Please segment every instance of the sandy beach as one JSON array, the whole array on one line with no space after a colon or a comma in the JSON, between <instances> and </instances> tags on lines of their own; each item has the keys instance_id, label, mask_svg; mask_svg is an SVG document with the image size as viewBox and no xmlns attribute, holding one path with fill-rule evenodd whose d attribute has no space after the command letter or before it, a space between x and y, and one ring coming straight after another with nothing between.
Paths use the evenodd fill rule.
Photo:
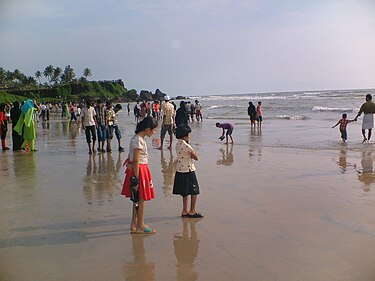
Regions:
<instances>
[{"instance_id":1,"label":"sandy beach","mask_svg":"<svg viewBox=\"0 0 375 281\"><path fill-rule=\"evenodd\" d=\"M158 230L155 235L131 235L129 229L131 217L131 203L120 194L124 173L122 165L127 155L128 141L134 130L134 118L123 113L120 123L123 132L125 153L118 154L116 141L112 153L88 155L83 131L60 120L52 120L37 129L36 153L14 153L10 151L0 154L0 281L67 280L255 280L269 281L312 280L374 280L375 199L373 166L375 158L374 145L340 145L337 131L329 130L328 137L337 144L329 149L300 146L304 138L311 139L308 133L290 145L273 131L280 123L265 123L262 132L251 130L246 122L235 124L234 139L236 144L226 146L217 139L220 133L214 126L215 119L192 124L193 133L191 143L198 152L197 175L202 190L198 200L198 210L205 214L205 219L180 219L182 199L171 194L174 171L175 151L157 151L159 131L152 139L148 139L150 164L156 190L156 199L146 205L146 222Z\"/></svg>"}]
</instances>

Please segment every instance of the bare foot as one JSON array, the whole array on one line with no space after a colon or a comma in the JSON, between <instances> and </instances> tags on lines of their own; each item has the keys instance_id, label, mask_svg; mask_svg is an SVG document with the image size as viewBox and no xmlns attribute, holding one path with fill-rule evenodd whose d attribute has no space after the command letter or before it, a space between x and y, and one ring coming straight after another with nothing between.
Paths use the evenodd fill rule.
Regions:
<instances>
[{"instance_id":1,"label":"bare foot","mask_svg":"<svg viewBox=\"0 0 375 281\"><path fill-rule=\"evenodd\" d=\"M162 150L163 150L163 147L159 147L155 149Z\"/></svg>"}]
</instances>

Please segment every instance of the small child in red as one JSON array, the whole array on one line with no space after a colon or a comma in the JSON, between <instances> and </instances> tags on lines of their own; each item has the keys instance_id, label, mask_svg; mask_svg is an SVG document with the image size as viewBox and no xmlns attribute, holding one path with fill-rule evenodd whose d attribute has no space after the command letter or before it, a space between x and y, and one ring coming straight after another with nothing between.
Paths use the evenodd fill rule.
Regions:
<instances>
[{"instance_id":1,"label":"small child in red","mask_svg":"<svg viewBox=\"0 0 375 281\"><path fill-rule=\"evenodd\" d=\"M347 130L346 132L347 124L348 124L355 121L356 120L348 120L347 118L347 114L343 113L345 114L342 114L342 118L331 128L335 128L338 124L339 125L340 123L339 130L341 133L341 137L344 143L346 142L347 138Z\"/></svg>"}]
</instances>

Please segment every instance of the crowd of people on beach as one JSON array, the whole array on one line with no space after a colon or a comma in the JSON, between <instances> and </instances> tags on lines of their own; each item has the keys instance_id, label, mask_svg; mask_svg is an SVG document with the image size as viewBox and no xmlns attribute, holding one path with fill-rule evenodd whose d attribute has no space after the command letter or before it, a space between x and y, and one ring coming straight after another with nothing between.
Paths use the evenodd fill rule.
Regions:
<instances>
[{"instance_id":1,"label":"crowd of people on beach","mask_svg":"<svg viewBox=\"0 0 375 281\"><path fill-rule=\"evenodd\" d=\"M183 199L181 217L188 218L203 218L202 214L196 211L197 196L199 192L199 186L195 171L193 160L198 160L198 156L189 143L191 128L187 125L195 120L203 122L202 107L197 99L194 103L181 101L178 110L168 95L164 97L164 102L156 101L151 104L145 101L137 102L134 108L134 115L137 122L135 134L130 141L129 148L129 153L124 165L126 165L126 175L121 193L133 201L133 215L131 225L131 233L139 233L152 234L156 231L144 224L144 211L145 201L155 198L151 174L148 168L148 158L147 145L144 138L153 136L160 122L160 137L161 141L159 149L163 151L163 144L166 133L170 136L168 149L172 149L174 136L178 139L176 146L177 155L176 170L173 190L173 194L181 195ZM13 151L35 151L35 122L46 122L50 120L52 112L58 114L61 110L61 118L66 118L70 126L82 127L85 133L89 154L112 152L112 141L114 134L118 141L118 151L123 153L124 149L121 145L121 132L118 125L118 118L117 114L122 108L121 104L114 105L109 101L104 102L98 98L95 103L89 100L84 104L71 102L67 103L63 102L59 105L38 103L33 100L26 100L22 105L18 102L14 102L13 105L0 104L1 136L3 150L9 150L5 142L9 120L12 124ZM128 116L130 113L130 103L127 104Z\"/></svg>"},{"instance_id":2,"label":"crowd of people on beach","mask_svg":"<svg viewBox=\"0 0 375 281\"><path fill-rule=\"evenodd\" d=\"M196 210L197 197L200 193L194 162L198 160L198 155L189 142L192 131L188 124L203 121L202 107L199 101L180 101L178 109L169 96L165 96L163 101L145 102L136 102L133 109L135 120L137 124L135 132L129 143L129 152L125 162L126 169L121 194L132 200L132 218L130 226L131 233L138 234L152 234L157 231L144 223L146 202L155 198L152 176L148 166L148 152L145 138L150 137L156 133L158 127L160 127L160 144L157 149L163 151L166 134L170 135L167 149L172 150L174 138L178 139L175 147L177 155L172 194L182 196L182 205L181 218L201 218L205 216ZM95 103L90 100L86 101L84 107L81 103L39 104L31 99L22 103L16 102L11 106L7 104L0 104L1 137L3 150L10 150L6 145L8 121L12 123L13 151L35 151L35 122L47 122L51 117L51 113L61 111L61 117L69 121L69 126L76 126L84 128L89 154L104 153L112 153L112 140L115 134L118 144L117 148L120 153L125 150L121 144L122 135L119 126L118 113L122 108L121 104L113 105L111 101L104 102L99 98ZM362 124L363 143L367 143L370 139L374 122L375 105L372 101L372 96L367 94L366 99L355 118L349 120L346 113L333 127L339 126L341 137L344 143L347 139L347 125L355 121L364 113ZM247 112L250 120L250 127L261 130L263 118L262 102L258 101L257 107L250 101ZM226 140L226 144L234 142L232 135L234 130L234 125L227 122L220 123L216 122L215 126L222 130L219 140ZM130 115L130 102L127 106L128 115Z\"/></svg>"}]
</instances>

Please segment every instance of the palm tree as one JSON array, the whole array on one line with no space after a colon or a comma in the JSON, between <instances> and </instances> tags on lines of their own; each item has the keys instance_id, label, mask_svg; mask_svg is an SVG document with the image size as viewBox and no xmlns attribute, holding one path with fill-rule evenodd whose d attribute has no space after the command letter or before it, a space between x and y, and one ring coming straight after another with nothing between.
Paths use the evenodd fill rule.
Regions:
<instances>
[{"instance_id":1,"label":"palm tree","mask_svg":"<svg viewBox=\"0 0 375 281\"><path fill-rule=\"evenodd\" d=\"M26 77L25 83L29 88L34 89L35 89L35 86L37 86L37 82L33 76L28 76L30 77Z\"/></svg>"},{"instance_id":2,"label":"palm tree","mask_svg":"<svg viewBox=\"0 0 375 281\"><path fill-rule=\"evenodd\" d=\"M0 86L5 86L6 82L6 70L5 72L4 68L0 67Z\"/></svg>"},{"instance_id":3,"label":"palm tree","mask_svg":"<svg viewBox=\"0 0 375 281\"><path fill-rule=\"evenodd\" d=\"M12 87L13 86L13 82L14 76L13 72L9 71L6 71L5 74L5 87L10 87L8 86Z\"/></svg>"},{"instance_id":4,"label":"palm tree","mask_svg":"<svg viewBox=\"0 0 375 281\"><path fill-rule=\"evenodd\" d=\"M39 70L35 73L35 77L38 79L39 83L40 85L41 83L40 79L42 75L42 74Z\"/></svg>"},{"instance_id":5,"label":"palm tree","mask_svg":"<svg viewBox=\"0 0 375 281\"><path fill-rule=\"evenodd\" d=\"M54 71L54 67L51 65L50 65L46 67L43 73L44 75L47 79L49 83L50 86L51 84L51 82Z\"/></svg>"},{"instance_id":6,"label":"palm tree","mask_svg":"<svg viewBox=\"0 0 375 281\"><path fill-rule=\"evenodd\" d=\"M75 77L75 74L73 68L69 67L71 66L69 65L67 66L66 66L62 75L61 74L61 79L63 83L69 83L73 81Z\"/></svg>"},{"instance_id":7,"label":"palm tree","mask_svg":"<svg viewBox=\"0 0 375 281\"><path fill-rule=\"evenodd\" d=\"M56 85L59 81L59 79L62 73L62 69L60 67L56 67L54 70L52 80Z\"/></svg>"},{"instance_id":8,"label":"palm tree","mask_svg":"<svg viewBox=\"0 0 375 281\"><path fill-rule=\"evenodd\" d=\"M87 81L87 78L92 76L92 74L91 69L87 68L85 68L83 72L83 75Z\"/></svg>"}]
</instances>

